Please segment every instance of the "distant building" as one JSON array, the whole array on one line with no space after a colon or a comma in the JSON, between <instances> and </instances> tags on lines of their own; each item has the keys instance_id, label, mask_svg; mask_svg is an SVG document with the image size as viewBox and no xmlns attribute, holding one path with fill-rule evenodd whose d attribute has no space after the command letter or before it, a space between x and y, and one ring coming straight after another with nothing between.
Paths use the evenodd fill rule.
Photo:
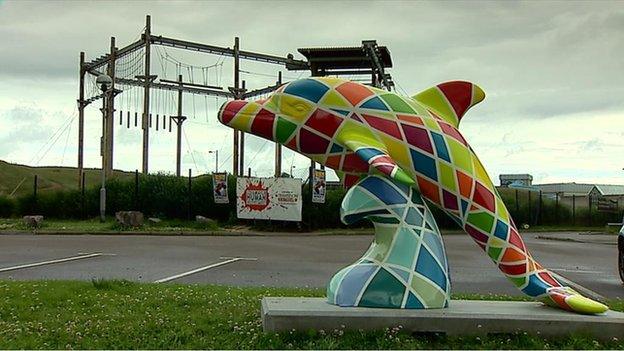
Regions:
<instances>
[{"instance_id":1,"label":"distant building","mask_svg":"<svg viewBox=\"0 0 624 351\"><path fill-rule=\"evenodd\" d=\"M533 178L530 174L501 174L499 177L501 187L507 187L513 183L517 185L527 186L531 186Z\"/></svg>"},{"instance_id":2,"label":"distant building","mask_svg":"<svg viewBox=\"0 0 624 351\"><path fill-rule=\"evenodd\" d=\"M577 183L573 182L565 183L532 184L533 178L530 174L502 174L499 176L501 188L516 188L516 191L528 190L541 192L546 198L554 199L558 199L559 203L572 207L574 203L575 208L587 208L591 204L593 208L606 211L612 210L617 211L624 206L624 185L597 184Z\"/></svg>"},{"instance_id":3,"label":"distant building","mask_svg":"<svg viewBox=\"0 0 624 351\"><path fill-rule=\"evenodd\" d=\"M624 197L624 185L619 185L599 184L595 184L590 193L590 195L598 196L613 197Z\"/></svg>"},{"instance_id":4,"label":"distant building","mask_svg":"<svg viewBox=\"0 0 624 351\"><path fill-rule=\"evenodd\" d=\"M573 182L567 183L559 183L541 184L537 184L534 186L545 194L557 194L560 196L570 197L573 196L584 197L588 196L590 192L595 186L594 184L581 184Z\"/></svg>"},{"instance_id":5,"label":"distant building","mask_svg":"<svg viewBox=\"0 0 624 351\"><path fill-rule=\"evenodd\" d=\"M590 203L599 208L613 207L616 209L621 208L624 203L624 185L594 184L572 183L563 183L541 184L534 185L535 188L540 190L544 194L559 198L561 203L571 206L574 201L576 208L587 208Z\"/></svg>"}]
</instances>

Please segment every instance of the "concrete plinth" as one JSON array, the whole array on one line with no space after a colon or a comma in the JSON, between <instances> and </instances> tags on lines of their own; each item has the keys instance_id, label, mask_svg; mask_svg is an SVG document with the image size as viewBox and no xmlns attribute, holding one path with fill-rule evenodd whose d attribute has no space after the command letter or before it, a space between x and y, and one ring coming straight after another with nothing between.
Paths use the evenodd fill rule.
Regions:
<instances>
[{"instance_id":1,"label":"concrete plinth","mask_svg":"<svg viewBox=\"0 0 624 351\"><path fill-rule=\"evenodd\" d=\"M262 300L262 319L264 331L276 332L280 331L317 329L330 330L343 328L353 330L377 330L401 325L405 331L446 333L448 335L474 335L478 334L526 332L546 336L563 336L575 333L580 333L604 340L610 340L614 337L624 341L624 313L611 311L598 315L582 315L548 307L536 302L480 301L452 300L448 309L412 310L351 307L340 307L328 304L324 298L291 298L267 297Z\"/></svg>"}]
</instances>

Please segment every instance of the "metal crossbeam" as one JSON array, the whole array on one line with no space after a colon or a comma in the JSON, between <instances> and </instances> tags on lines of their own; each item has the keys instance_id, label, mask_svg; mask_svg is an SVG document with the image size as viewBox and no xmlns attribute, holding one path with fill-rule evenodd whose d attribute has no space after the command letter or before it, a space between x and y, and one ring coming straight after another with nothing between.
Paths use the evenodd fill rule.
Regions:
<instances>
[{"instance_id":1,"label":"metal crossbeam","mask_svg":"<svg viewBox=\"0 0 624 351\"><path fill-rule=\"evenodd\" d=\"M105 65L109 62L110 58L110 54L107 54L100 57L85 64L84 69L94 75L93 71ZM117 50L115 55L117 60L118 59L137 50L145 46L143 38L123 48Z\"/></svg>"},{"instance_id":2,"label":"metal crossbeam","mask_svg":"<svg viewBox=\"0 0 624 351\"><path fill-rule=\"evenodd\" d=\"M261 95L272 92L279 88L282 84L277 84L263 88L250 91L242 95L243 99L246 99Z\"/></svg>"},{"instance_id":3,"label":"metal crossbeam","mask_svg":"<svg viewBox=\"0 0 624 351\"><path fill-rule=\"evenodd\" d=\"M160 36L152 36L150 41L154 44L172 47L182 49L193 50L206 53L234 57L234 50L229 48L221 47L181 40ZM290 57L283 57L240 50L239 53L239 57L245 59L274 64L285 65L287 69L308 69L308 64L306 61L296 60Z\"/></svg>"},{"instance_id":4,"label":"metal crossbeam","mask_svg":"<svg viewBox=\"0 0 624 351\"><path fill-rule=\"evenodd\" d=\"M373 70L369 69L365 69L367 70L320 70L323 74L330 75L369 75L373 73Z\"/></svg>"},{"instance_id":5,"label":"metal crossbeam","mask_svg":"<svg viewBox=\"0 0 624 351\"><path fill-rule=\"evenodd\" d=\"M174 91L182 91L195 94L204 95L209 95L222 97L229 98L234 98L233 94L229 92L218 90L208 89L189 86L184 86L169 84L158 82L153 82L149 84L151 88ZM136 80L124 78L115 78L115 82L119 84L136 86L140 87L144 87L144 82L140 80Z\"/></svg>"},{"instance_id":6,"label":"metal crossbeam","mask_svg":"<svg viewBox=\"0 0 624 351\"><path fill-rule=\"evenodd\" d=\"M184 82L182 83L180 83L184 86L188 86L195 87L212 89L223 90L223 88L218 86L207 85ZM160 82L167 83L171 83L180 84L179 82L172 80L164 79L160 79Z\"/></svg>"}]
</instances>

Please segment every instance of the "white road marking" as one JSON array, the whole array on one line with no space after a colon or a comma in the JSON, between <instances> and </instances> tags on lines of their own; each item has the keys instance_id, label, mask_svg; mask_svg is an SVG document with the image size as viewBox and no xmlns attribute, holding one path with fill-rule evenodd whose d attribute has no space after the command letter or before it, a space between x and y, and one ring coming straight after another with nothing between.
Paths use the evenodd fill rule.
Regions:
<instances>
[{"instance_id":1,"label":"white road marking","mask_svg":"<svg viewBox=\"0 0 624 351\"><path fill-rule=\"evenodd\" d=\"M220 259L224 259L226 260L233 259L237 259L243 261L256 261L259 259L255 258L251 258L237 257L221 256Z\"/></svg>"},{"instance_id":2,"label":"white road marking","mask_svg":"<svg viewBox=\"0 0 624 351\"><path fill-rule=\"evenodd\" d=\"M187 276L207 270L213 268L217 267L234 262L246 260L251 261L257 260L257 258L253 258L231 257L233 258L228 258L224 261L223 261L206 266L197 268L192 270L154 281L154 283L162 283L166 282ZM222 260L226 257L221 257Z\"/></svg>"},{"instance_id":3,"label":"white road marking","mask_svg":"<svg viewBox=\"0 0 624 351\"><path fill-rule=\"evenodd\" d=\"M101 256L117 256L117 254L111 253L101 253ZM80 252L76 254L79 255L87 255L91 253L84 253Z\"/></svg>"},{"instance_id":4,"label":"white road marking","mask_svg":"<svg viewBox=\"0 0 624 351\"><path fill-rule=\"evenodd\" d=\"M0 268L0 272L3 272L16 270L46 265L59 263L77 260L91 258L100 256L104 255L101 253L93 253L89 254L81 254L77 256L45 261L26 264L14 266L10 267Z\"/></svg>"}]
</instances>

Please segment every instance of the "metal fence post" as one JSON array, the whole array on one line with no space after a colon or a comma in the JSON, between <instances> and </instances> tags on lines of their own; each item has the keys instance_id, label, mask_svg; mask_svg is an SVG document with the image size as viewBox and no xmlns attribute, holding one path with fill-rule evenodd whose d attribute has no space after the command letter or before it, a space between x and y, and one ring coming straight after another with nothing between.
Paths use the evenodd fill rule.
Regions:
<instances>
[{"instance_id":1,"label":"metal fence post","mask_svg":"<svg viewBox=\"0 0 624 351\"><path fill-rule=\"evenodd\" d=\"M187 214L188 220L191 220L192 206L192 171L189 167L188 174L188 212Z\"/></svg>"},{"instance_id":2,"label":"metal fence post","mask_svg":"<svg viewBox=\"0 0 624 351\"><path fill-rule=\"evenodd\" d=\"M533 225L532 218L533 217L532 214L531 197L531 192L529 189L528 194L528 219L527 223L530 225Z\"/></svg>"},{"instance_id":3,"label":"metal fence post","mask_svg":"<svg viewBox=\"0 0 624 351\"><path fill-rule=\"evenodd\" d=\"M555 206L556 204L555 215L555 223L558 224L559 224L559 192L556 192L556 201Z\"/></svg>"},{"instance_id":4,"label":"metal fence post","mask_svg":"<svg viewBox=\"0 0 624 351\"><path fill-rule=\"evenodd\" d=\"M540 190L539 193L539 204L538 202L539 209L538 216L536 220L536 225L541 224L542 224L543 209L542 204L543 206L542 197L542 190Z\"/></svg>"},{"instance_id":5,"label":"metal fence post","mask_svg":"<svg viewBox=\"0 0 624 351\"><path fill-rule=\"evenodd\" d=\"M515 203L516 215L519 216L519 198L518 189L515 189Z\"/></svg>"},{"instance_id":6,"label":"metal fence post","mask_svg":"<svg viewBox=\"0 0 624 351\"><path fill-rule=\"evenodd\" d=\"M83 219L86 218L85 199L85 182L86 184L85 177L86 173L84 172L82 172L81 183L81 214Z\"/></svg>"},{"instance_id":7,"label":"metal fence post","mask_svg":"<svg viewBox=\"0 0 624 351\"><path fill-rule=\"evenodd\" d=\"M592 194L588 195L588 210L589 210L588 214L589 226L592 226L592 199L591 195Z\"/></svg>"},{"instance_id":8,"label":"metal fence post","mask_svg":"<svg viewBox=\"0 0 624 351\"><path fill-rule=\"evenodd\" d=\"M572 195L572 207L573 225L576 225L575 206L575 200L576 196L574 195Z\"/></svg>"},{"instance_id":9,"label":"metal fence post","mask_svg":"<svg viewBox=\"0 0 624 351\"><path fill-rule=\"evenodd\" d=\"M37 197L38 179L38 175L35 174L34 176L33 191L33 207L31 210L32 212L36 212L37 210Z\"/></svg>"},{"instance_id":10,"label":"metal fence post","mask_svg":"<svg viewBox=\"0 0 624 351\"><path fill-rule=\"evenodd\" d=\"M138 169L135 169L135 176L134 183L135 181L134 188L134 205L135 211L139 211L139 204L138 206L139 200L138 196L139 192L139 178Z\"/></svg>"}]
</instances>

